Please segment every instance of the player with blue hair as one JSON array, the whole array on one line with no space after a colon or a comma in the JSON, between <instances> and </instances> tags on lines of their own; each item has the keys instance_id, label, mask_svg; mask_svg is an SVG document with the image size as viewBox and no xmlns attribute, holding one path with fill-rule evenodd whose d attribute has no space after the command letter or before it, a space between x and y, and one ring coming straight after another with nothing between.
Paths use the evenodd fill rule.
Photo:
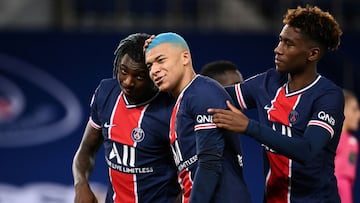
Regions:
<instances>
[{"instance_id":1,"label":"player with blue hair","mask_svg":"<svg viewBox=\"0 0 360 203\"><path fill-rule=\"evenodd\" d=\"M212 79L196 74L193 68L191 56L189 47L184 38L175 33L170 32L166 33L162 33L149 40L145 52L146 65L149 69L149 73L151 78L159 89L170 93L177 100L171 116L170 125L170 142L174 157L178 170L178 179L183 189L183 203L202 203L213 202L220 203L251 202L249 193L243 177L242 164L243 166L239 135L230 132L216 127L212 120L212 115L207 112L207 108L214 106L218 108L226 108L225 101L231 99L227 93L219 83Z\"/></svg>"},{"instance_id":2,"label":"player with blue hair","mask_svg":"<svg viewBox=\"0 0 360 203\"><path fill-rule=\"evenodd\" d=\"M172 44L174 46L179 46L185 48L185 49L189 49L189 47L187 43L184 39L184 38L179 35L175 33L167 32L169 33L162 33L156 36L147 47L145 51L145 54L149 52L148 51L161 44L166 43Z\"/></svg>"}]
</instances>

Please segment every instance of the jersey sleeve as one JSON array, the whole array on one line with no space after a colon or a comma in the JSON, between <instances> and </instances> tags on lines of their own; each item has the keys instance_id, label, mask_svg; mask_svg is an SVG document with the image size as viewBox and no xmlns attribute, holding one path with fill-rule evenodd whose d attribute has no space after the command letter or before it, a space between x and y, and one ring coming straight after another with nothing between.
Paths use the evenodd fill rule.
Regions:
<instances>
[{"instance_id":1,"label":"jersey sleeve","mask_svg":"<svg viewBox=\"0 0 360 203\"><path fill-rule=\"evenodd\" d=\"M332 138L336 132L341 132L341 130L344 118L343 112L344 106L344 98L341 91L337 89L332 89L327 91L323 95L319 97L313 105L313 114L311 118L308 123L308 126L318 126L327 130L330 134Z\"/></svg>"},{"instance_id":2,"label":"jersey sleeve","mask_svg":"<svg viewBox=\"0 0 360 203\"><path fill-rule=\"evenodd\" d=\"M330 136L328 131L322 128L315 126L308 126L302 138L283 136L278 132L273 130L267 126L263 125L258 122L254 120L250 119L245 134L252 137L261 143L282 154L303 164L311 160L325 147L328 142Z\"/></svg>"},{"instance_id":3,"label":"jersey sleeve","mask_svg":"<svg viewBox=\"0 0 360 203\"><path fill-rule=\"evenodd\" d=\"M211 85L200 89L202 91L196 91L188 101L187 104L192 113L193 118L195 122L194 128L196 139L196 147L198 158L198 166L192 188L190 202L198 202L200 203L209 202L214 193L216 186L218 183L222 170L222 159L224 148L224 138L221 132L212 121L212 115L207 112L207 109L211 107L216 108L226 108L226 100L232 100L226 92L220 85Z\"/></svg>"},{"instance_id":4,"label":"jersey sleeve","mask_svg":"<svg viewBox=\"0 0 360 203\"><path fill-rule=\"evenodd\" d=\"M115 79L103 79L97 87L92 97L90 104L90 116L89 121L92 127L96 129L100 129L102 126L101 121L100 114L105 104L107 99L112 91L118 86L117 80Z\"/></svg>"},{"instance_id":5,"label":"jersey sleeve","mask_svg":"<svg viewBox=\"0 0 360 203\"><path fill-rule=\"evenodd\" d=\"M256 92L259 92L255 89L260 86L259 85L260 78L262 77L262 74L258 74L244 81L243 83L239 83L234 85L228 86L225 88L226 90L234 101L235 106L243 110L254 108L256 107L255 96Z\"/></svg>"},{"instance_id":6,"label":"jersey sleeve","mask_svg":"<svg viewBox=\"0 0 360 203\"><path fill-rule=\"evenodd\" d=\"M98 115L98 100L97 102L99 95L99 90L101 86L101 82L98 87L95 90L92 96L90 104L90 116L89 121L91 126L96 129L100 129L101 128L101 124Z\"/></svg>"}]
</instances>

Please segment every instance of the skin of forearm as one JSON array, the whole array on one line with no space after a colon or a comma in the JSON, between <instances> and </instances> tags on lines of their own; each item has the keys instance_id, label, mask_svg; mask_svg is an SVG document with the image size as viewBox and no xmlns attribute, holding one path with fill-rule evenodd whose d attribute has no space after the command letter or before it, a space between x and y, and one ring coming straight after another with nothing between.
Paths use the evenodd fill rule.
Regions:
<instances>
[{"instance_id":1,"label":"skin of forearm","mask_svg":"<svg viewBox=\"0 0 360 203\"><path fill-rule=\"evenodd\" d=\"M88 179L92 172L95 164L95 159L94 155L92 156L86 156L83 154L88 154L79 149L76 153L73 163L73 167L74 185L80 184L81 183L88 182Z\"/></svg>"}]
</instances>

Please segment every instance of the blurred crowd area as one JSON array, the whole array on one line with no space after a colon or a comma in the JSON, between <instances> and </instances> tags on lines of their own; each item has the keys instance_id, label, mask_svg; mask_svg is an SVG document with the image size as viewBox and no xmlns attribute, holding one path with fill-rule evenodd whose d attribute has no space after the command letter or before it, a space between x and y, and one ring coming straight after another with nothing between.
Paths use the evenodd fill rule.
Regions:
<instances>
[{"instance_id":1,"label":"blurred crowd area","mask_svg":"<svg viewBox=\"0 0 360 203\"><path fill-rule=\"evenodd\" d=\"M324 10L331 12L339 22L344 30L351 31L360 31L360 0L354 0L231 0L100 0L0 0L0 30L47 30L76 31L80 30L89 31L137 31L141 29L162 30L166 29L186 31L242 32L246 31L267 32L278 31L282 25L282 17L285 13L287 8L294 8L298 5L304 5L309 4L318 6Z\"/></svg>"}]
</instances>

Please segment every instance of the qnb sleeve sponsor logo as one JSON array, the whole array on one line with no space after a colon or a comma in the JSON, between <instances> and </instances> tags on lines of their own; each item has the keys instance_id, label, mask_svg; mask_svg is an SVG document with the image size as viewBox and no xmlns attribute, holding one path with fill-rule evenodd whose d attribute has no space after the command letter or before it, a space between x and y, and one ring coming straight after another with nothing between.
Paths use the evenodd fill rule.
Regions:
<instances>
[{"instance_id":1,"label":"qnb sleeve sponsor logo","mask_svg":"<svg viewBox=\"0 0 360 203\"><path fill-rule=\"evenodd\" d=\"M335 119L331 116L323 111L320 111L318 114L318 118L328 123L333 126L335 125Z\"/></svg>"},{"instance_id":2,"label":"qnb sleeve sponsor logo","mask_svg":"<svg viewBox=\"0 0 360 203\"><path fill-rule=\"evenodd\" d=\"M38 68L14 58L0 54L0 69L1 73L0 82L0 147L17 147L37 145L54 141L69 135L80 125L82 118L81 106L78 100L69 88L60 81Z\"/></svg>"},{"instance_id":3,"label":"qnb sleeve sponsor logo","mask_svg":"<svg viewBox=\"0 0 360 203\"><path fill-rule=\"evenodd\" d=\"M212 121L213 116L211 115L197 115L196 118L196 123L194 127L194 129L195 131L205 129L209 129L216 128L216 126Z\"/></svg>"},{"instance_id":4,"label":"qnb sleeve sponsor logo","mask_svg":"<svg viewBox=\"0 0 360 203\"><path fill-rule=\"evenodd\" d=\"M196 118L197 123L200 124L208 123L212 123L212 120L213 116L211 115L197 115Z\"/></svg>"}]
</instances>

